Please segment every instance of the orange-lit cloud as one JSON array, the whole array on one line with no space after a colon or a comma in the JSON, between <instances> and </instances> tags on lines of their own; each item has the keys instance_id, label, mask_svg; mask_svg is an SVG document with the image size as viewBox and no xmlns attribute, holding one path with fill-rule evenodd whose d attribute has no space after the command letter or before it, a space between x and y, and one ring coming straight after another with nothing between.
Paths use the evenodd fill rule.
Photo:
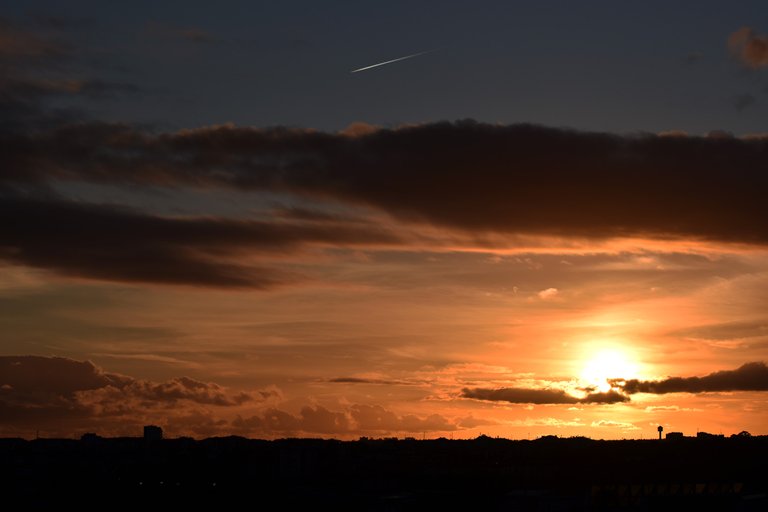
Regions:
<instances>
[{"instance_id":1,"label":"orange-lit cloud","mask_svg":"<svg viewBox=\"0 0 768 512\"><path fill-rule=\"evenodd\" d=\"M514 388L485 389L479 388L471 389L467 388L462 390L462 397L480 400L495 401L524 404L562 404L595 403L600 404L625 402L630 399L626 396L614 391L590 393L584 398L575 397L561 390Z\"/></svg>"},{"instance_id":2,"label":"orange-lit cloud","mask_svg":"<svg viewBox=\"0 0 768 512\"><path fill-rule=\"evenodd\" d=\"M728 45L730 49L740 60L745 65L753 69L768 66L768 35L758 35L752 27L742 27L730 35L728 39Z\"/></svg>"},{"instance_id":3,"label":"orange-lit cloud","mask_svg":"<svg viewBox=\"0 0 768 512\"><path fill-rule=\"evenodd\" d=\"M326 435L339 436L437 431L441 432L458 430L460 421L475 426L492 422L468 418L449 419L439 414L418 415L397 413L380 405L352 404L341 410L335 411L320 405L303 406L296 415L272 405L283 396L275 387L254 391L236 391L211 382L202 382L184 376L161 382L154 382L106 372L90 362L57 357L21 356L0 356L0 433L17 434L33 427L52 433L60 433L80 429L99 429L101 433L111 435L137 431L141 422L152 422L173 428L176 433L183 432L200 435L211 435L235 432L270 438L291 435ZM261 410L256 414L241 416L244 407ZM226 411L231 409L239 412L233 417Z\"/></svg>"},{"instance_id":4,"label":"orange-lit cloud","mask_svg":"<svg viewBox=\"0 0 768 512\"><path fill-rule=\"evenodd\" d=\"M90 421L111 424L123 419L132 422L139 420L152 413L157 414L170 408L177 409L174 413L187 411L197 406L233 407L249 403L258 403L278 395L276 388L253 392L233 391L214 383L198 381L187 377L176 378L163 382L153 382L107 372L89 362L57 357L21 356L0 356L0 407L3 411L0 429L7 430L21 429L30 425L42 425L47 428L58 423L78 424Z\"/></svg>"},{"instance_id":5,"label":"orange-lit cloud","mask_svg":"<svg viewBox=\"0 0 768 512\"><path fill-rule=\"evenodd\" d=\"M239 417L232 421L232 426L237 430L243 430L252 434L271 435L295 435L301 433L316 433L343 436L349 433L381 435L388 432L412 433L453 431L459 429L456 424L437 414L421 417L414 415L399 415L381 406L354 404L344 411L332 411L320 406L304 406L296 416L277 409L270 409L260 414L245 418Z\"/></svg>"}]
</instances>

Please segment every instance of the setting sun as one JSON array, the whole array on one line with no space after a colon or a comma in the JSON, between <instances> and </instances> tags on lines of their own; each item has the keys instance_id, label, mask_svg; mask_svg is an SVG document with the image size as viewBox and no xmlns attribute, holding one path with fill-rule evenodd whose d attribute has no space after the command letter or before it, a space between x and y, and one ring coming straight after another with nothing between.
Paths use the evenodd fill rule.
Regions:
<instances>
[{"instance_id":1,"label":"setting sun","mask_svg":"<svg viewBox=\"0 0 768 512\"><path fill-rule=\"evenodd\" d=\"M580 375L580 377L584 385L595 388L598 392L608 392L611 388L609 379L628 379L637 377L637 364L623 351L616 349L599 351L587 361Z\"/></svg>"}]
</instances>

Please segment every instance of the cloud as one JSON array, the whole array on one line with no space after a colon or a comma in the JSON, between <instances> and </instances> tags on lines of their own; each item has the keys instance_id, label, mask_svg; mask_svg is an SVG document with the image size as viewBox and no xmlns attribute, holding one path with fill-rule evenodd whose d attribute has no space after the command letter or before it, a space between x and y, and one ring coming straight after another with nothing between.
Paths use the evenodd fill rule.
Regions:
<instances>
[{"instance_id":1,"label":"cloud","mask_svg":"<svg viewBox=\"0 0 768 512\"><path fill-rule=\"evenodd\" d=\"M734 370L725 370L712 373L702 377L671 377L666 379L654 381L643 381L634 379L625 381L616 381L612 384L620 387L623 392L628 394L643 393L659 394L676 393L695 393L741 391L768 391L768 366L763 362L749 362Z\"/></svg>"},{"instance_id":2,"label":"cloud","mask_svg":"<svg viewBox=\"0 0 768 512\"><path fill-rule=\"evenodd\" d=\"M132 380L128 383L107 393L99 399L116 398L126 394L132 397L153 402L162 402L175 403L182 400L188 400L200 404L223 406L235 406L254 400L253 396L247 393L241 392L230 394L220 385L213 383L206 383L186 377L180 377L163 382L154 382L139 380Z\"/></svg>"},{"instance_id":3,"label":"cloud","mask_svg":"<svg viewBox=\"0 0 768 512\"><path fill-rule=\"evenodd\" d=\"M589 403L604 404L621 403L630 401L630 398L623 394L614 390L611 390L606 392L602 392L590 393L584 398L580 400L580 403Z\"/></svg>"},{"instance_id":4,"label":"cloud","mask_svg":"<svg viewBox=\"0 0 768 512\"><path fill-rule=\"evenodd\" d=\"M461 397L489 401L502 401L512 403L539 404L572 404L579 403L579 399L560 390L516 388L500 388L496 389L476 388L466 388L462 390Z\"/></svg>"},{"instance_id":5,"label":"cloud","mask_svg":"<svg viewBox=\"0 0 768 512\"><path fill-rule=\"evenodd\" d=\"M20 356L0 356L0 383L8 387L15 393L34 393L71 395L79 391L96 389L109 386L122 387L131 381L124 376L106 373L89 361L78 361L66 358L58 357Z\"/></svg>"},{"instance_id":6,"label":"cloud","mask_svg":"<svg viewBox=\"0 0 768 512\"><path fill-rule=\"evenodd\" d=\"M648 406L644 408L644 411L652 413L655 412L678 412L699 411L702 409L680 407L676 405L669 405L665 406L661 405L659 406Z\"/></svg>"},{"instance_id":7,"label":"cloud","mask_svg":"<svg viewBox=\"0 0 768 512\"><path fill-rule=\"evenodd\" d=\"M297 276L275 269L252 267L237 261L236 257L244 253L294 251L311 244L354 245L395 245L401 243L398 236L381 227L342 221L320 223L304 222L275 222L206 218L175 218L155 216L117 207L70 202L53 198L37 198L0 194L0 217L7 219L0 231L0 260L50 270L63 275L115 281L240 288L265 289L297 280Z\"/></svg>"},{"instance_id":8,"label":"cloud","mask_svg":"<svg viewBox=\"0 0 768 512\"><path fill-rule=\"evenodd\" d=\"M286 412L272 405L283 396L278 388L272 387L256 390L234 390L213 382L203 382L187 377L178 377L163 381L151 381L108 372L90 362L58 357L26 356L0 356L0 435L28 434L30 428L68 437L80 430L97 431L105 435L139 435L141 424L154 423L172 428L175 435L190 433L197 435L221 435L237 432L270 437L305 434L317 434L335 436L356 436L370 434L452 431L459 429L459 419L450 420L439 414L426 415L400 414L379 405L352 404L341 410L335 411L319 405L304 405L297 414ZM245 407L262 409L258 413L244 418L241 414ZM225 418L229 409L238 413L232 421ZM465 419L464 423L481 424L478 420Z\"/></svg>"},{"instance_id":9,"label":"cloud","mask_svg":"<svg viewBox=\"0 0 768 512\"><path fill-rule=\"evenodd\" d=\"M477 418L471 415L468 416L459 419L458 424L459 427L467 429L475 428L479 426L494 425L500 424L494 420Z\"/></svg>"},{"instance_id":10,"label":"cloud","mask_svg":"<svg viewBox=\"0 0 768 512\"><path fill-rule=\"evenodd\" d=\"M0 159L1 181L44 183L53 178L105 183L131 183L166 186L221 187L278 192L377 208L409 223L427 223L479 234L486 232L585 237L647 236L664 238L682 237L768 244L768 206L759 192L768 186L763 164L768 140L727 137L661 137L654 135L623 136L522 125L501 126L462 121L383 129L356 136L285 128L254 129L223 126L156 135L126 126L86 123L35 134L11 133L1 139L7 150Z\"/></svg>"},{"instance_id":11,"label":"cloud","mask_svg":"<svg viewBox=\"0 0 768 512\"><path fill-rule=\"evenodd\" d=\"M735 321L733 322L728 322L695 326L671 331L669 334L673 336L680 336L694 339L724 341L768 336L768 321Z\"/></svg>"},{"instance_id":12,"label":"cloud","mask_svg":"<svg viewBox=\"0 0 768 512\"><path fill-rule=\"evenodd\" d=\"M557 297L559 293L558 289L554 288L548 288L543 290L542 290L537 293L538 297L543 300L549 300L553 299Z\"/></svg>"},{"instance_id":13,"label":"cloud","mask_svg":"<svg viewBox=\"0 0 768 512\"><path fill-rule=\"evenodd\" d=\"M279 390L272 388L255 391L234 391L213 382L203 382L187 377L180 377L160 382L145 380L107 372L89 361L80 361L59 357L25 356L0 356L0 432L17 432L31 426L45 430L57 429L60 434L72 435L72 429L101 427L108 431L120 431L120 424L132 425L150 419L165 422L167 418L196 411L201 407L229 408L248 403L258 404L279 396Z\"/></svg>"},{"instance_id":14,"label":"cloud","mask_svg":"<svg viewBox=\"0 0 768 512\"><path fill-rule=\"evenodd\" d=\"M591 423L591 427L597 427L620 428L626 430L640 430L640 428L635 425L631 423L608 420L599 420Z\"/></svg>"},{"instance_id":15,"label":"cloud","mask_svg":"<svg viewBox=\"0 0 768 512\"><path fill-rule=\"evenodd\" d=\"M433 414L427 416L405 415L399 415L379 405L355 405L350 408L351 416L356 423L358 429L365 431L399 431L412 432L456 430L456 426L441 415Z\"/></svg>"},{"instance_id":16,"label":"cloud","mask_svg":"<svg viewBox=\"0 0 768 512\"><path fill-rule=\"evenodd\" d=\"M755 69L768 66L768 35L757 35L752 27L742 27L730 35L728 39L728 46L732 53L746 66Z\"/></svg>"},{"instance_id":17,"label":"cloud","mask_svg":"<svg viewBox=\"0 0 768 512\"><path fill-rule=\"evenodd\" d=\"M239 417L232 421L232 426L239 431L261 435L334 434L332 435L399 433L404 433L443 431L452 431L458 429L457 425L440 415L434 414L426 416L406 415L399 415L390 410L378 405L353 404L344 411L333 411L321 406L304 406L297 416L275 408L271 408L260 414L245 418Z\"/></svg>"},{"instance_id":18,"label":"cloud","mask_svg":"<svg viewBox=\"0 0 768 512\"><path fill-rule=\"evenodd\" d=\"M410 385L414 384L411 382L395 380L377 379L367 378L345 377L341 377L337 378L333 378L328 380L328 382L333 383L360 384L392 385Z\"/></svg>"},{"instance_id":19,"label":"cloud","mask_svg":"<svg viewBox=\"0 0 768 512\"><path fill-rule=\"evenodd\" d=\"M592 393L583 398L579 398L569 394L562 390L554 389L508 388L489 389L485 388L463 388L461 395L464 398L489 401L500 401L521 404L571 404L584 403L607 404L629 401L628 397L615 391Z\"/></svg>"}]
</instances>

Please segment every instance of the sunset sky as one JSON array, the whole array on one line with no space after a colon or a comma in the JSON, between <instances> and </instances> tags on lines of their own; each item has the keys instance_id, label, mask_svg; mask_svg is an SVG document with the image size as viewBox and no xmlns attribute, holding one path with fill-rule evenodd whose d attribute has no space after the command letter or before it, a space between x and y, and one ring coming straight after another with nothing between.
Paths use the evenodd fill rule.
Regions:
<instances>
[{"instance_id":1,"label":"sunset sky","mask_svg":"<svg viewBox=\"0 0 768 512\"><path fill-rule=\"evenodd\" d=\"M641 2L368 2L258 1L114 2L33 0L0 6L0 436L140 435L142 424L160 424L168 436L329 437L475 437L481 434L519 439L550 435L611 439L657 437L658 431L768 434L768 32L768 2ZM359 72L350 71L422 52L429 53Z\"/></svg>"}]
</instances>

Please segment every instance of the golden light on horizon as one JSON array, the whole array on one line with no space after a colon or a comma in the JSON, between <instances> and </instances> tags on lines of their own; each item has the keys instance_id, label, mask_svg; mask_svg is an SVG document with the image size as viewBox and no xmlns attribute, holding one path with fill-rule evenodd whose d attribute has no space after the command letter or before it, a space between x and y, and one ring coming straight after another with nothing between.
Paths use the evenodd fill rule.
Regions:
<instances>
[{"instance_id":1,"label":"golden light on horizon","mask_svg":"<svg viewBox=\"0 0 768 512\"><path fill-rule=\"evenodd\" d=\"M601 349L594 353L586 359L582 370L579 376L582 383L585 387L593 388L597 391L602 392L608 392L612 387L609 381L612 379L630 379L638 377L639 369L639 365L629 353L628 351L621 348L612 348L608 349Z\"/></svg>"}]
</instances>

